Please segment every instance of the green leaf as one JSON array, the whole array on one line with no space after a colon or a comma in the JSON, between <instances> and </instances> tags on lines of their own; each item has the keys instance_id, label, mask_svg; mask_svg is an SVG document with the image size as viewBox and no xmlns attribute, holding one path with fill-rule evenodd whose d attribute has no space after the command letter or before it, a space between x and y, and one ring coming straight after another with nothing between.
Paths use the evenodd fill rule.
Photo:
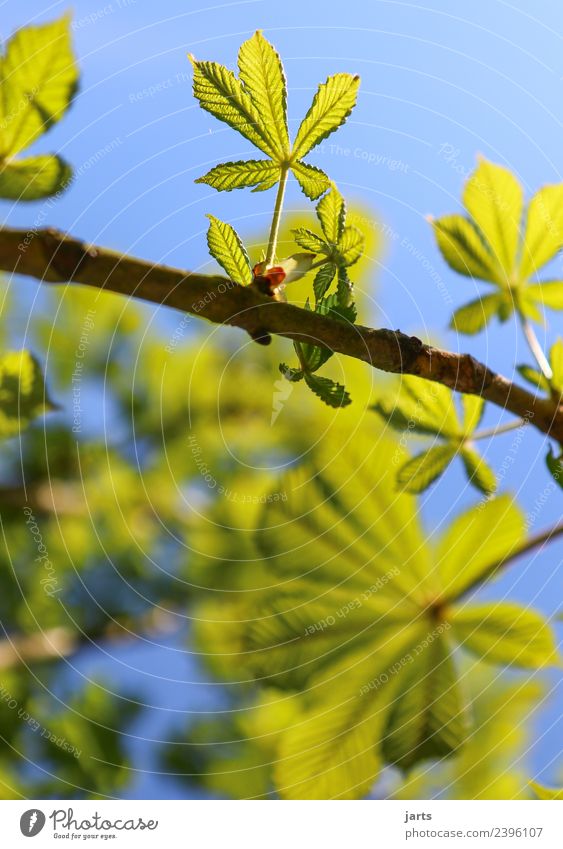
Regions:
<instances>
[{"instance_id":1,"label":"green leaf","mask_svg":"<svg viewBox=\"0 0 563 849\"><path fill-rule=\"evenodd\" d=\"M329 360L333 352L322 346L316 346L305 343L299 343L295 342L294 345L300 349L302 358L305 366L305 372L311 373L316 371Z\"/></svg>"},{"instance_id":2,"label":"green leaf","mask_svg":"<svg viewBox=\"0 0 563 849\"><path fill-rule=\"evenodd\" d=\"M248 161L240 161L221 164L213 168L205 175L195 180L195 182L209 185L219 191L230 191L240 188L255 186L260 190L269 188L279 181L280 175L280 167L275 163L268 160L250 160Z\"/></svg>"},{"instance_id":3,"label":"green leaf","mask_svg":"<svg viewBox=\"0 0 563 849\"><path fill-rule=\"evenodd\" d=\"M481 331L488 323L493 316L498 313L501 306L505 303L506 299L502 293L496 293L483 296L458 309L453 313L450 324L450 327L458 332L472 335Z\"/></svg>"},{"instance_id":4,"label":"green leaf","mask_svg":"<svg viewBox=\"0 0 563 849\"><path fill-rule=\"evenodd\" d=\"M12 156L26 148L47 131L52 125L60 120L68 108L77 86L78 72L72 49L70 33L70 19L67 15L51 23L38 26L28 26L15 33L8 42L1 70L1 117L2 131L0 145L0 154L4 157Z\"/></svg>"},{"instance_id":5,"label":"green leaf","mask_svg":"<svg viewBox=\"0 0 563 849\"><path fill-rule=\"evenodd\" d=\"M563 789L554 788L550 788L531 780L529 783L539 800L563 800Z\"/></svg>"},{"instance_id":6,"label":"green leaf","mask_svg":"<svg viewBox=\"0 0 563 849\"><path fill-rule=\"evenodd\" d=\"M491 663L512 665L528 668L538 668L556 661L557 651L553 634L547 622L537 613L514 603L497 602L484 604L470 605L454 610L450 618L456 637L465 648Z\"/></svg>"},{"instance_id":7,"label":"green leaf","mask_svg":"<svg viewBox=\"0 0 563 849\"><path fill-rule=\"evenodd\" d=\"M223 268L230 279L242 285L248 285L252 280L252 273L249 259L240 237L230 224L223 222L211 215L208 216L210 223L207 234L207 240L210 253Z\"/></svg>"},{"instance_id":8,"label":"green leaf","mask_svg":"<svg viewBox=\"0 0 563 849\"><path fill-rule=\"evenodd\" d=\"M463 203L486 240L494 258L508 278L512 273L516 264L523 207L523 194L521 185L512 173L503 167L482 159L477 168L466 183L463 195Z\"/></svg>"},{"instance_id":9,"label":"green leaf","mask_svg":"<svg viewBox=\"0 0 563 849\"><path fill-rule=\"evenodd\" d=\"M515 298L515 305L518 313L524 317L542 324L543 321L543 316L541 311L538 307L536 302L528 292L527 288L519 291Z\"/></svg>"},{"instance_id":10,"label":"green leaf","mask_svg":"<svg viewBox=\"0 0 563 849\"><path fill-rule=\"evenodd\" d=\"M0 438L7 438L17 434L34 418L57 408L49 398L41 369L37 360L27 350L6 352L0 356Z\"/></svg>"},{"instance_id":11,"label":"green leaf","mask_svg":"<svg viewBox=\"0 0 563 849\"><path fill-rule=\"evenodd\" d=\"M311 106L301 124L298 131L293 148L292 155L293 160L302 159L311 149L322 141L344 123L355 105L360 78L343 72L327 78L325 83L319 85Z\"/></svg>"},{"instance_id":12,"label":"green leaf","mask_svg":"<svg viewBox=\"0 0 563 849\"><path fill-rule=\"evenodd\" d=\"M494 257L473 223L461 215L447 215L431 222L439 249L449 266L459 273L471 277L493 282L499 279L498 268Z\"/></svg>"},{"instance_id":13,"label":"green leaf","mask_svg":"<svg viewBox=\"0 0 563 849\"><path fill-rule=\"evenodd\" d=\"M496 490L497 486L495 474L478 452L466 445L461 448L461 455L469 482L475 486L482 492L487 495L492 493Z\"/></svg>"},{"instance_id":14,"label":"green leaf","mask_svg":"<svg viewBox=\"0 0 563 849\"><path fill-rule=\"evenodd\" d=\"M464 742L470 725L466 706L461 695L457 676L446 638L439 626L425 637L430 644L408 662L406 672L402 677L401 686L390 711L382 747L385 761L408 771L421 760L447 757L455 753Z\"/></svg>"},{"instance_id":15,"label":"green leaf","mask_svg":"<svg viewBox=\"0 0 563 849\"><path fill-rule=\"evenodd\" d=\"M314 166L301 162L293 162L291 169L303 192L309 199L315 200L321 195L326 192L330 185L330 181L327 175L320 169Z\"/></svg>"},{"instance_id":16,"label":"green leaf","mask_svg":"<svg viewBox=\"0 0 563 849\"><path fill-rule=\"evenodd\" d=\"M335 276L336 272L336 268L335 264L331 262L327 262L321 266L318 270L314 280L313 286L315 297L317 302L321 300L330 287Z\"/></svg>"},{"instance_id":17,"label":"green leaf","mask_svg":"<svg viewBox=\"0 0 563 849\"><path fill-rule=\"evenodd\" d=\"M21 159L11 160L0 165L0 197L10 199L22 201L31 201L51 196L63 191L70 183L72 176L72 169L64 160L57 156L48 154Z\"/></svg>"},{"instance_id":18,"label":"green leaf","mask_svg":"<svg viewBox=\"0 0 563 849\"><path fill-rule=\"evenodd\" d=\"M423 434L440 435L445 438L460 436L461 432L451 390L443 385L405 374L400 380L398 391L379 400L372 408L380 415L395 429L401 432L405 431Z\"/></svg>"},{"instance_id":19,"label":"green leaf","mask_svg":"<svg viewBox=\"0 0 563 849\"><path fill-rule=\"evenodd\" d=\"M315 254L322 253L327 253L327 245L321 238L311 231L304 227L300 227L291 231L296 243L305 250Z\"/></svg>"},{"instance_id":20,"label":"green leaf","mask_svg":"<svg viewBox=\"0 0 563 849\"><path fill-rule=\"evenodd\" d=\"M365 243L365 239L360 230L353 226L346 226L343 231L341 238L338 244L339 261L346 266L351 266L361 257L364 250Z\"/></svg>"},{"instance_id":21,"label":"green leaf","mask_svg":"<svg viewBox=\"0 0 563 849\"><path fill-rule=\"evenodd\" d=\"M563 310L563 281L553 281L549 280L536 284L527 285L524 291L527 297L535 301L542 306L556 310Z\"/></svg>"},{"instance_id":22,"label":"green leaf","mask_svg":"<svg viewBox=\"0 0 563 849\"><path fill-rule=\"evenodd\" d=\"M353 285L347 274L347 269L341 265L338 269L337 299L340 306L348 308L353 311L354 316L351 320L353 324L356 320L356 309L353 302Z\"/></svg>"},{"instance_id":23,"label":"green leaf","mask_svg":"<svg viewBox=\"0 0 563 849\"><path fill-rule=\"evenodd\" d=\"M550 384L542 373L529 366L523 364L516 367L520 375L528 382L537 388L549 392Z\"/></svg>"},{"instance_id":24,"label":"green leaf","mask_svg":"<svg viewBox=\"0 0 563 849\"><path fill-rule=\"evenodd\" d=\"M548 449L548 453L546 457L546 464L554 480L563 488L563 451L557 458L553 452L551 444Z\"/></svg>"},{"instance_id":25,"label":"green leaf","mask_svg":"<svg viewBox=\"0 0 563 849\"><path fill-rule=\"evenodd\" d=\"M298 382L303 379L304 375L303 370L291 368L284 363L279 363L279 370L284 377L290 382Z\"/></svg>"},{"instance_id":26,"label":"green leaf","mask_svg":"<svg viewBox=\"0 0 563 849\"><path fill-rule=\"evenodd\" d=\"M326 315L332 318L354 324L357 316L354 304L343 305L340 300L338 293L333 293L317 301L315 312L322 315Z\"/></svg>"},{"instance_id":27,"label":"green leaf","mask_svg":"<svg viewBox=\"0 0 563 849\"><path fill-rule=\"evenodd\" d=\"M528 209L526 228L523 242L520 269L521 278L525 279L534 274L550 260L554 257L563 245L563 184L547 185L536 193L530 202Z\"/></svg>"},{"instance_id":28,"label":"green leaf","mask_svg":"<svg viewBox=\"0 0 563 849\"><path fill-rule=\"evenodd\" d=\"M198 61L190 55L193 68L193 92L201 107L236 130L271 158L276 160L276 150L272 143L270 134L249 95L232 71L217 63L205 61Z\"/></svg>"},{"instance_id":29,"label":"green leaf","mask_svg":"<svg viewBox=\"0 0 563 849\"><path fill-rule=\"evenodd\" d=\"M466 436L472 435L481 422L485 407L485 400L480 396L476 395L462 394L463 420L463 431Z\"/></svg>"},{"instance_id":30,"label":"green leaf","mask_svg":"<svg viewBox=\"0 0 563 849\"><path fill-rule=\"evenodd\" d=\"M484 581L496 572L499 563L512 553L525 536L525 519L520 509L509 495L501 495L478 504L454 520L440 539L436 552L436 559L445 597L452 600L457 598L479 581Z\"/></svg>"},{"instance_id":31,"label":"green leaf","mask_svg":"<svg viewBox=\"0 0 563 849\"><path fill-rule=\"evenodd\" d=\"M330 191L319 201L316 208L316 212L324 234L328 242L332 245L336 245L342 237L346 213L345 203L337 188L333 186Z\"/></svg>"},{"instance_id":32,"label":"green leaf","mask_svg":"<svg viewBox=\"0 0 563 849\"><path fill-rule=\"evenodd\" d=\"M287 96L286 82L282 63L278 54L274 48L258 30L253 36L241 45L238 56L239 76L257 111L261 118L278 160L286 158L289 153L289 143L286 108Z\"/></svg>"},{"instance_id":33,"label":"green leaf","mask_svg":"<svg viewBox=\"0 0 563 849\"><path fill-rule=\"evenodd\" d=\"M551 381L550 380L551 386L556 392L563 393L563 339L559 337L550 349L550 363L553 374Z\"/></svg>"},{"instance_id":34,"label":"green leaf","mask_svg":"<svg viewBox=\"0 0 563 849\"><path fill-rule=\"evenodd\" d=\"M449 443L435 446L415 456L399 468L397 475L397 482L404 490L413 494L419 494L429 487L445 470L457 453L456 446Z\"/></svg>"},{"instance_id":35,"label":"green leaf","mask_svg":"<svg viewBox=\"0 0 563 849\"><path fill-rule=\"evenodd\" d=\"M307 374L305 380L310 389L325 403L329 406L337 408L346 406L351 403L351 399L344 386L328 378L315 375Z\"/></svg>"}]
</instances>

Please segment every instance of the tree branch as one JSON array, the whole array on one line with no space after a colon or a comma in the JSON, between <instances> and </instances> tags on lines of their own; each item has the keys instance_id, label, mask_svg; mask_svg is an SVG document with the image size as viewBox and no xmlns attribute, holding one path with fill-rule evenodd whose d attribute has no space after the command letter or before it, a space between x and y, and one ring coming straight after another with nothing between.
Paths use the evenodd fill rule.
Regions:
<instances>
[{"instance_id":1,"label":"tree branch","mask_svg":"<svg viewBox=\"0 0 563 849\"><path fill-rule=\"evenodd\" d=\"M78 283L165 305L219 323L235 326L245 330L256 340L265 343L272 334L324 346L335 352L355 358L383 371L416 375L465 393L479 395L488 401L528 421L541 431L563 444L563 406L558 400L539 397L491 370L468 354L457 354L423 344L419 339L397 331L368 328L344 322L271 299L252 286L242 287L225 278L192 273L148 262L85 243L51 229L26 231L6 228L0 231L0 270L31 276L44 283Z\"/></svg>"}]
</instances>

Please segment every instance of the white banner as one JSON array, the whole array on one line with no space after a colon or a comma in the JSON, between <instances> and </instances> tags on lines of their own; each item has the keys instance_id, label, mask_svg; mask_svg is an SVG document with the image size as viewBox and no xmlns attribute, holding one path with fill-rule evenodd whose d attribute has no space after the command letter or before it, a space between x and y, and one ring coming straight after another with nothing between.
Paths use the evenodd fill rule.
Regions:
<instances>
[{"instance_id":1,"label":"white banner","mask_svg":"<svg viewBox=\"0 0 563 849\"><path fill-rule=\"evenodd\" d=\"M158 846L162 849L216 848L221 849L300 849L307 846L316 849L394 849L398 847L473 847L481 849L528 847L560 849L563 844L561 835L562 809L559 802L545 801L508 802L499 801L477 802L448 801L416 802L385 801L341 802L319 801L297 802L261 801L79 801L73 803L53 801L5 801L0 803L1 846L5 848L78 845L128 847Z\"/></svg>"}]
</instances>

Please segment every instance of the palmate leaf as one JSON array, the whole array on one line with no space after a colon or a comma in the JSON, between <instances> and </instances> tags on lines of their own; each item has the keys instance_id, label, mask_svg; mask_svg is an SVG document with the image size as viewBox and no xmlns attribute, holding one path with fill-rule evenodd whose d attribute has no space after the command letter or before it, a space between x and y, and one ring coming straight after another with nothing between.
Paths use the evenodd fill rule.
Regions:
<instances>
[{"instance_id":1,"label":"palmate leaf","mask_svg":"<svg viewBox=\"0 0 563 849\"><path fill-rule=\"evenodd\" d=\"M204 176L194 182L206 184L220 191L229 191L240 188L251 187L256 187L256 190L264 190L272 187L279 180L280 168L276 163L270 160L250 160L225 163L214 167Z\"/></svg>"},{"instance_id":2,"label":"palmate leaf","mask_svg":"<svg viewBox=\"0 0 563 849\"><path fill-rule=\"evenodd\" d=\"M318 236L307 228L301 227L292 231L292 234L296 243L305 250L316 254L319 253L328 253L329 249L325 242Z\"/></svg>"},{"instance_id":3,"label":"palmate leaf","mask_svg":"<svg viewBox=\"0 0 563 849\"><path fill-rule=\"evenodd\" d=\"M207 236L207 240L210 253L223 268L230 279L242 285L248 285L252 280L252 273L249 259L239 236L230 224L223 222L211 215L207 215L210 221Z\"/></svg>"},{"instance_id":4,"label":"palmate leaf","mask_svg":"<svg viewBox=\"0 0 563 849\"><path fill-rule=\"evenodd\" d=\"M42 372L38 362L27 350L3 353L0 357L0 438L7 438L17 434L34 418L46 412L57 409L48 394Z\"/></svg>"},{"instance_id":5,"label":"palmate leaf","mask_svg":"<svg viewBox=\"0 0 563 849\"><path fill-rule=\"evenodd\" d=\"M241 554L232 531L234 512L225 516L221 503L221 520L212 522L213 536L223 535L224 544L213 543L207 563L219 555L221 574L236 568L238 593L232 592L232 579L196 610L197 642L203 630L207 657L223 659L224 675L269 681L267 685L303 693L299 720L281 733L275 768L276 791L284 798L359 798L367 793L382 763L391 761L404 767L457 750L467 733L468 717L460 692L456 657L445 640L456 636L449 620L469 610L455 608L469 578L486 577L499 556L507 553L523 528L523 517L507 498L488 501L456 520L454 536L446 534L437 548L424 538L415 500L397 491L388 465L399 444L360 426L352 441L336 429L320 444L307 464L291 469L274 487L288 496L258 510L249 506L256 526L256 549ZM243 504L232 505L242 527L248 528Z\"/></svg>"},{"instance_id":6,"label":"palmate leaf","mask_svg":"<svg viewBox=\"0 0 563 849\"><path fill-rule=\"evenodd\" d=\"M390 711L382 743L382 749L386 763L394 764L407 771L420 760L451 756L464 742L470 727L470 719L464 702L446 634L435 631L425 635L428 645L408 663L408 667L402 677L401 686Z\"/></svg>"},{"instance_id":7,"label":"palmate leaf","mask_svg":"<svg viewBox=\"0 0 563 849\"><path fill-rule=\"evenodd\" d=\"M45 25L25 27L14 34L8 42L1 66L1 88L2 132L0 142L0 153L4 156L12 156L28 147L62 117L68 108L77 86L78 72L71 45L69 17L65 16L60 19Z\"/></svg>"},{"instance_id":8,"label":"palmate leaf","mask_svg":"<svg viewBox=\"0 0 563 849\"><path fill-rule=\"evenodd\" d=\"M0 197L15 200L30 201L51 196L65 189L69 184L72 177L72 169L63 159L57 156L48 154L33 157L11 160L0 165Z\"/></svg>"},{"instance_id":9,"label":"palmate leaf","mask_svg":"<svg viewBox=\"0 0 563 849\"><path fill-rule=\"evenodd\" d=\"M469 481L482 492L490 493L496 488L495 475L471 444L471 437L478 426L484 411L484 400L478 396L462 395L463 416L459 415L456 409L453 392L440 384L429 383L414 376L402 376L397 395L390 394L380 399L372 408L393 428L403 433L415 433L439 437L440 443L406 461L397 471L397 483L411 493L419 494L434 482L445 470L451 461L459 454L463 462Z\"/></svg>"},{"instance_id":10,"label":"palmate leaf","mask_svg":"<svg viewBox=\"0 0 563 849\"><path fill-rule=\"evenodd\" d=\"M558 310L563 309L563 281L555 281L549 280L538 284L531 284L525 287L525 293L528 298L540 305L551 309ZM541 321L541 312L539 319Z\"/></svg>"},{"instance_id":11,"label":"palmate leaf","mask_svg":"<svg viewBox=\"0 0 563 849\"><path fill-rule=\"evenodd\" d=\"M529 668L538 668L554 662L557 658L557 650L552 630L542 616L535 612L513 603L500 602L489 604L479 604L454 609L451 620L456 638L464 648L478 655L488 662L496 664L506 664Z\"/></svg>"},{"instance_id":12,"label":"palmate leaf","mask_svg":"<svg viewBox=\"0 0 563 849\"><path fill-rule=\"evenodd\" d=\"M293 147L292 156L296 160L301 159L308 154L313 147L317 145L343 124L355 106L360 78L346 73L340 73L327 78L326 82L319 85L311 106L301 124L298 130Z\"/></svg>"},{"instance_id":13,"label":"palmate leaf","mask_svg":"<svg viewBox=\"0 0 563 849\"><path fill-rule=\"evenodd\" d=\"M450 327L458 332L472 335L481 331L495 314L505 321L513 311L512 300L502 293L496 293L481 297L458 309L453 313L450 323Z\"/></svg>"},{"instance_id":14,"label":"palmate leaf","mask_svg":"<svg viewBox=\"0 0 563 849\"><path fill-rule=\"evenodd\" d=\"M287 93L285 76L280 57L274 48L258 30L251 38L242 44L238 54L239 77L259 114L271 141L272 148L276 154L276 160L286 158L289 153L289 142L286 111Z\"/></svg>"}]
</instances>

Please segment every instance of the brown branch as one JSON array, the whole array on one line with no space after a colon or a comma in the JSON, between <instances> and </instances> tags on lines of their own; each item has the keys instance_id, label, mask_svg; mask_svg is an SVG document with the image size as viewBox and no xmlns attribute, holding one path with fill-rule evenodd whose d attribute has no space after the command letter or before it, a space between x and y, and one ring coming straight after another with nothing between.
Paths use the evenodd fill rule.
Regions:
<instances>
[{"instance_id":1,"label":"brown branch","mask_svg":"<svg viewBox=\"0 0 563 849\"><path fill-rule=\"evenodd\" d=\"M524 419L563 444L563 406L557 400L538 397L491 370L468 354L456 354L424 344L418 339L397 331L368 328L340 321L273 300L252 287L242 287L222 277L203 275L155 264L85 243L51 229L31 231L4 229L0 231L0 270L31 276L45 283L78 283L165 305L215 322L242 328L258 341L267 342L270 334L322 345L337 353L353 357L383 371L416 375L465 393L478 395Z\"/></svg>"}]
</instances>

